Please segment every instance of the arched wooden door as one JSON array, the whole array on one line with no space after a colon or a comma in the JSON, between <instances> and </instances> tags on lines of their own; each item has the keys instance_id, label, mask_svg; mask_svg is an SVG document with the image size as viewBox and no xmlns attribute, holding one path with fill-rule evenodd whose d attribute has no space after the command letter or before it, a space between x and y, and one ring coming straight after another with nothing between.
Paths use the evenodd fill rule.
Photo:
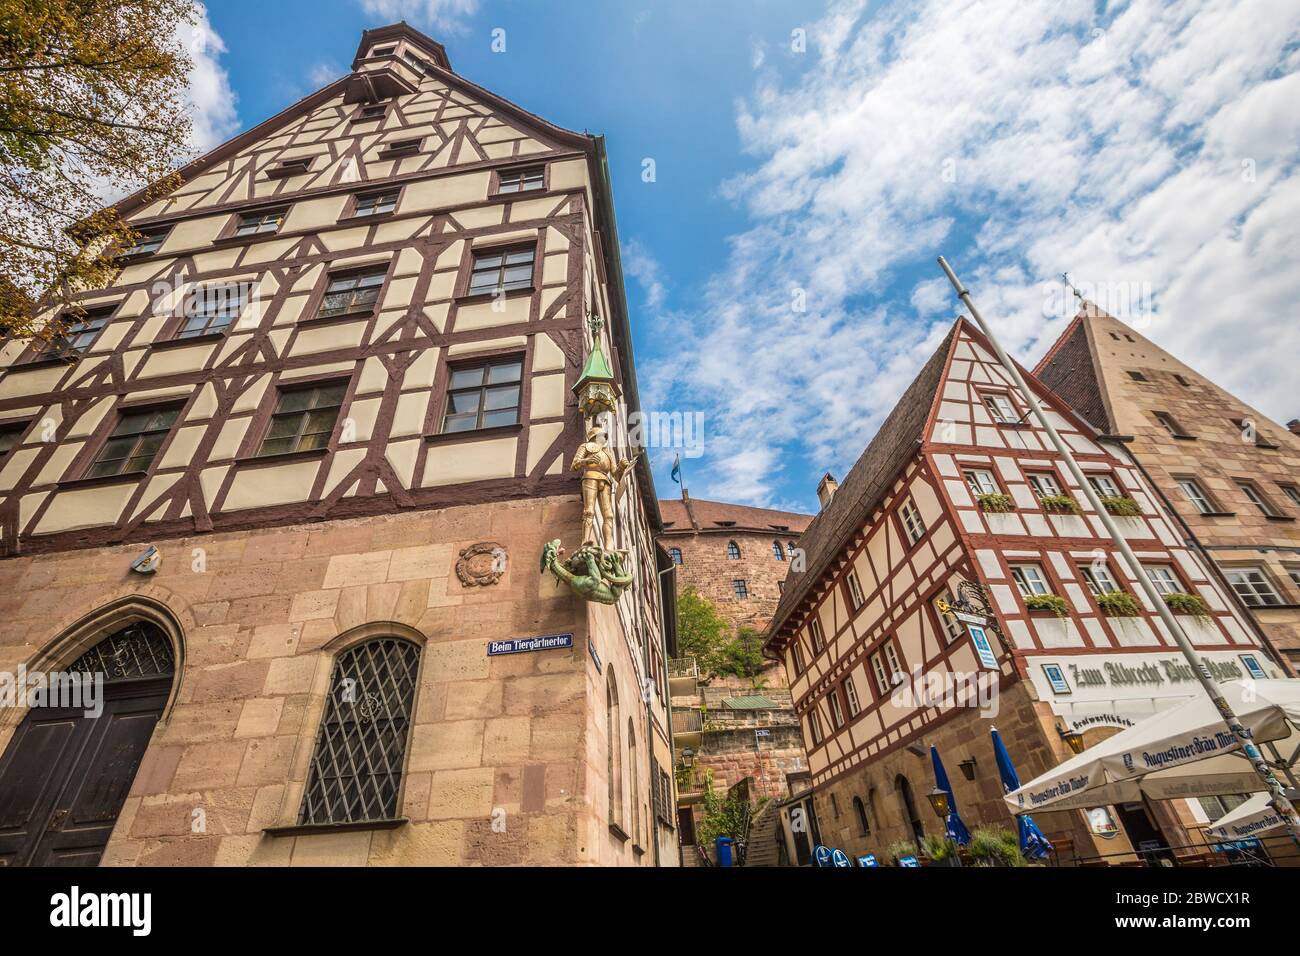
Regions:
<instances>
[{"instance_id":1,"label":"arched wooden door","mask_svg":"<svg viewBox=\"0 0 1300 956\"><path fill-rule=\"evenodd\" d=\"M0 866L92 866L98 864L139 767L154 728L166 704L175 671L174 649L164 633L152 623L139 621L109 636L64 669L65 673L104 674L102 714L88 717L83 707L43 707L30 709L0 759Z\"/></svg>"}]
</instances>

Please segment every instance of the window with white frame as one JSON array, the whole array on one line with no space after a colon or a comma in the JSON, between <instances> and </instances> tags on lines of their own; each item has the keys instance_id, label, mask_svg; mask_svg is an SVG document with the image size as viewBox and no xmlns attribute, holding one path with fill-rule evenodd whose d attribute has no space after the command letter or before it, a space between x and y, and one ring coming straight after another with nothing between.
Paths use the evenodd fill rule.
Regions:
<instances>
[{"instance_id":1,"label":"window with white frame","mask_svg":"<svg viewBox=\"0 0 1300 956\"><path fill-rule=\"evenodd\" d=\"M1296 506L1300 508L1300 488L1295 485L1287 484L1279 484L1279 487L1287 498Z\"/></svg>"},{"instance_id":2,"label":"window with white frame","mask_svg":"<svg viewBox=\"0 0 1300 956\"><path fill-rule=\"evenodd\" d=\"M1048 496L1062 496L1062 490L1054 474L1047 472L1030 472L1025 475L1036 496L1041 499Z\"/></svg>"},{"instance_id":3,"label":"window with white frame","mask_svg":"<svg viewBox=\"0 0 1300 956\"><path fill-rule=\"evenodd\" d=\"M828 693L827 697L832 726L838 730L843 726L844 720L838 693L836 689L832 688Z\"/></svg>"},{"instance_id":4,"label":"window with white frame","mask_svg":"<svg viewBox=\"0 0 1300 956\"><path fill-rule=\"evenodd\" d=\"M897 677L904 673L892 640L883 644L882 648L870 657L870 662L877 689L881 695L889 694Z\"/></svg>"},{"instance_id":5,"label":"window with white frame","mask_svg":"<svg viewBox=\"0 0 1300 956\"><path fill-rule=\"evenodd\" d=\"M999 493L1000 489L991 471L984 469L968 468L963 470L963 474L969 488L976 496Z\"/></svg>"},{"instance_id":6,"label":"window with white frame","mask_svg":"<svg viewBox=\"0 0 1300 956\"><path fill-rule=\"evenodd\" d=\"M855 571L850 571L846 577L846 581L850 602L853 610L857 610L861 608L865 602L865 598L857 576Z\"/></svg>"},{"instance_id":7,"label":"window with white frame","mask_svg":"<svg viewBox=\"0 0 1300 956\"><path fill-rule=\"evenodd\" d=\"M940 609L939 604L944 603L951 605L954 601L951 590L946 588L941 594L935 597L933 603L934 609L947 642L951 643L961 638L965 632L964 627L951 612L946 612Z\"/></svg>"},{"instance_id":8,"label":"window with white frame","mask_svg":"<svg viewBox=\"0 0 1300 956\"><path fill-rule=\"evenodd\" d=\"M1238 481L1237 485L1249 501L1256 506L1261 513L1268 517L1276 517L1277 513L1272 505L1252 482L1246 481Z\"/></svg>"},{"instance_id":9,"label":"window with white frame","mask_svg":"<svg viewBox=\"0 0 1300 956\"><path fill-rule=\"evenodd\" d=\"M1288 568L1288 574L1292 582L1298 587L1300 587L1300 568L1291 567L1293 568Z\"/></svg>"},{"instance_id":10,"label":"window with white frame","mask_svg":"<svg viewBox=\"0 0 1300 956\"><path fill-rule=\"evenodd\" d=\"M1186 478L1177 480L1178 485L1200 514L1209 514L1218 511L1217 507L1195 479Z\"/></svg>"},{"instance_id":11,"label":"window with white frame","mask_svg":"<svg viewBox=\"0 0 1300 956\"><path fill-rule=\"evenodd\" d=\"M1009 397L1002 393L985 393L982 397L985 405L995 422L1002 423L1015 423L1020 419Z\"/></svg>"},{"instance_id":12,"label":"window with white frame","mask_svg":"<svg viewBox=\"0 0 1300 956\"><path fill-rule=\"evenodd\" d=\"M801 646L796 640L790 647L791 664L794 670L796 675L801 674L805 669L805 663Z\"/></svg>"},{"instance_id":13,"label":"window with white frame","mask_svg":"<svg viewBox=\"0 0 1300 956\"><path fill-rule=\"evenodd\" d=\"M1115 592L1119 590L1118 586L1109 569L1105 564L1098 562L1080 569L1084 582L1092 594L1096 595Z\"/></svg>"},{"instance_id":14,"label":"window with white frame","mask_svg":"<svg viewBox=\"0 0 1300 956\"><path fill-rule=\"evenodd\" d=\"M1254 607L1281 605L1283 603L1269 579L1262 569L1255 567L1249 568L1227 568L1227 577L1234 590L1246 605Z\"/></svg>"},{"instance_id":15,"label":"window with white frame","mask_svg":"<svg viewBox=\"0 0 1300 956\"><path fill-rule=\"evenodd\" d=\"M1112 476L1107 474L1096 474L1087 476L1088 481L1099 496L1104 497L1119 497L1122 493Z\"/></svg>"},{"instance_id":16,"label":"window with white frame","mask_svg":"<svg viewBox=\"0 0 1300 956\"><path fill-rule=\"evenodd\" d=\"M823 738L823 731L818 711L814 709L809 712L808 719L810 736L814 745L819 744Z\"/></svg>"},{"instance_id":17,"label":"window with white frame","mask_svg":"<svg viewBox=\"0 0 1300 956\"><path fill-rule=\"evenodd\" d=\"M818 618L815 617L810 620L809 629L810 638L814 653L820 653L825 647L824 635Z\"/></svg>"},{"instance_id":18,"label":"window with white frame","mask_svg":"<svg viewBox=\"0 0 1300 956\"><path fill-rule=\"evenodd\" d=\"M1051 593L1048 583L1040 566L1036 564L1019 564L1011 566L1012 576L1022 595L1026 596L1043 595Z\"/></svg>"},{"instance_id":19,"label":"window with white frame","mask_svg":"<svg viewBox=\"0 0 1300 956\"><path fill-rule=\"evenodd\" d=\"M845 679L843 684L849 718L855 717L860 713L861 707L854 680L851 675Z\"/></svg>"},{"instance_id":20,"label":"window with white frame","mask_svg":"<svg viewBox=\"0 0 1300 956\"><path fill-rule=\"evenodd\" d=\"M924 536L925 526L921 518L920 514L911 498L907 498L899 508L899 515L908 538L911 544L917 543Z\"/></svg>"},{"instance_id":21,"label":"window with white frame","mask_svg":"<svg viewBox=\"0 0 1300 956\"><path fill-rule=\"evenodd\" d=\"M1165 595L1182 592L1182 586L1172 567L1168 565L1153 565L1144 567L1148 578L1161 595Z\"/></svg>"}]
</instances>

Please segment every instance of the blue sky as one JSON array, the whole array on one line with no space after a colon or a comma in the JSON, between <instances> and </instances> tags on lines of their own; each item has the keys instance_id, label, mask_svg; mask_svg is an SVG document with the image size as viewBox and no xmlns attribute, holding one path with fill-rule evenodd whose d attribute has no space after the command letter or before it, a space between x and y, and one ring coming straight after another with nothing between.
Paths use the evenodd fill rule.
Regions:
<instances>
[{"instance_id":1,"label":"blue sky","mask_svg":"<svg viewBox=\"0 0 1300 956\"><path fill-rule=\"evenodd\" d=\"M1194 3L1019 2L811 3L772 0L671 2L428 0L222 0L206 10L211 32L192 83L201 143L252 125L347 69L362 29L404 18L445 44L458 73L563 126L607 135L645 407L705 414L704 455L684 462L692 495L814 511L816 479L828 468L842 477L957 313L933 259L947 254L1008 346L1026 360L1036 360L1069 320L1058 277L1064 270L1102 305L1276 420L1300 416L1292 379L1300 326L1291 316L1298 294L1300 119L1300 6L1280 0L1204 0ZM658 491L670 496L671 448L652 452ZM505 30L506 52L492 53L492 30ZM655 182L641 179L645 158L655 160Z\"/></svg>"}]
</instances>

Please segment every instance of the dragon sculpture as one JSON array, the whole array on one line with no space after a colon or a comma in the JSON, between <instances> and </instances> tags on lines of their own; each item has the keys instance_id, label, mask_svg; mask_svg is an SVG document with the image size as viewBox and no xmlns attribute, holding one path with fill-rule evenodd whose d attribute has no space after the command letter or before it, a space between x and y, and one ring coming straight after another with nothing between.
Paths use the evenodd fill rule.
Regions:
<instances>
[{"instance_id":1,"label":"dragon sculpture","mask_svg":"<svg viewBox=\"0 0 1300 956\"><path fill-rule=\"evenodd\" d=\"M560 539L555 539L544 545L539 569L541 573L551 572L558 582L566 584L576 595L585 600L610 605L616 603L621 595L633 582L634 576L624 572L621 552L605 551L595 546L583 546L567 560Z\"/></svg>"}]
</instances>

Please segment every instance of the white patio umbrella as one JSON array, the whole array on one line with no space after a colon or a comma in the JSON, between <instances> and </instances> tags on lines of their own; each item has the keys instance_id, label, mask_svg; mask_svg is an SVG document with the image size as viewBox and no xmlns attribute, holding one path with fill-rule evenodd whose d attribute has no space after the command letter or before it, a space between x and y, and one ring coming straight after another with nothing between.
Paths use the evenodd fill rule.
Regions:
<instances>
[{"instance_id":1,"label":"white patio umbrella","mask_svg":"<svg viewBox=\"0 0 1300 956\"><path fill-rule=\"evenodd\" d=\"M1262 780L1240 751L1240 743L1224 724L1213 702L1202 692L1184 702L1160 712L1082 752L1004 797L1014 812L1079 809L1136 801L1144 795L1155 800L1254 792L1262 789ZM1300 680L1248 680L1222 683L1222 692L1258 746L1272 741L1291 766L1300 754Z\"/></svg>"},{"instance_id":2,"label":"white patio umbrella","mask_svg":"<svg viewBox=\"0 0 1300 956\"><path fill-rule=\"evenodd\" d=\"M1207 829L1207 833L1216 839L1225 840L1235 840L1251 838L1268 831L1284 827L1284 822L1270 803L1270 793L1260 792L1222 817L1212 823Z\"/></svg>"}]
</instances>

